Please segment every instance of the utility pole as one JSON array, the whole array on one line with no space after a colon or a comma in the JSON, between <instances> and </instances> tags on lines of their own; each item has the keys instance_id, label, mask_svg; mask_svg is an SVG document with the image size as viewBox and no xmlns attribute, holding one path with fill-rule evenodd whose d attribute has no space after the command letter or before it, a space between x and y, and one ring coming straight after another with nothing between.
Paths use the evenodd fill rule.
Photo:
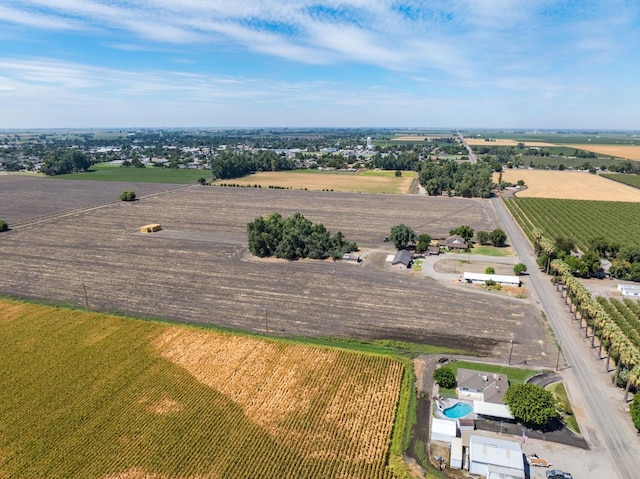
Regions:
<instances>
[{"instance_id":1,"label":"utility pole","mask_svg":"<svg viewBox=\"0 0 640 479\"><path fill-rule=\"evenodd\" d=\"M87 295L86 287L84 283L82 283L83 291L84 291L85 303L86 307L89 308L88 296Z\"/></svg>"},{"instance_id":2,"label":"utility pole","mask_svg":"<svg viewBox=\"0 0 640 479\"><path fill-rule=\"evenodd\" d=\"M556 365L556 371L560 370L559 369L559 364L561 349L562 343L560 339L558 342L558 349Z\"/></svg>"},{"instance_id":3,"label":"utility pole","mask_svg":"<svg viewBox=\"0 0 640 479\"><path fill-rule=\"evenodd\" d=\"M514 336L512 335L510 342L510 348L508 360L508 364L510 367L512 357L513 345Z\"/></svg>"},{"instance_id":4,"label":"utility pole","mask_svg":"<svg viewBox=\"0 0 640 479\"><path fill-rule=\"evenodd\" d=\"M268 326L268 309L266 305L264 307L265 323L265 327L267 335L269 333Z\"/></svg>"}]
</instances>

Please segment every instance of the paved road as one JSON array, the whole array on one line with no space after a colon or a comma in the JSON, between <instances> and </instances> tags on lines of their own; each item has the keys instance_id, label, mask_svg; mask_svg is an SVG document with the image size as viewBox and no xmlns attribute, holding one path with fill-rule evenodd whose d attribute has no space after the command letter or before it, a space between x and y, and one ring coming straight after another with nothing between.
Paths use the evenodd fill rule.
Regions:
<instances>
[{"instance_id":1,"label":"paved road","mask_svg":"<svg viewBox=\"0 0 640 479\"><path fill-rule=\"evenodd\" d=\"M637 452L640 448L640 442L622 402L623 393L610 385L609 374L605 372L603 362L597 360L595 353L590 348L590 343L571 321L570 316L562 300L547 276L538 269L531 246L520 229L513 220L501 198L493 198L492 202L509 238L521 261L526 264L530 275L532 291L544 312L557 339L561 342L563 355L568 365L562 372L563 379L567 384L571 401L574 407L582 432L594 453L611 464L611 473L607 475L608 479L625 479L639 477L637 457Z\"/></svg>"},{"instance_id":2,"label":"paved road","mask_svg":"<svg viewBox=\"0 0 640 479\"><path fill-rule=\"evenodd\" d=\"M472 149L466 142L463 136L460 132L457 132L459 138L462 144L467 150L469 155L469 159L470 163L474 164L477 163L477 158L475 154L473 153Z\"/></svg>"}]
</instances>

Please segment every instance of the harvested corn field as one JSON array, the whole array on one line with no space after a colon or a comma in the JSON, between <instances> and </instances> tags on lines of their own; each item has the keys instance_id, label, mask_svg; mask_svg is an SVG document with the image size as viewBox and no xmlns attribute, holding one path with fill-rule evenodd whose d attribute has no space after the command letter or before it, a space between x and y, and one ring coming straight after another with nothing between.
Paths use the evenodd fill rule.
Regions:
<instances>
[{"instance_id":1,"label":"harvested corn field","mask_svg":"<svg viewBox=\"0 0 640 479\"><path fill-rule=\"evenodd\" d=\"M401 362L385 357L259 339L92 313L0 300L0 334L8 347L0 348L4 374L0 376L0 400L2 445L0 449L0 476L16 478L195 478L252 477L271 478L391 478L386 462L404 368Z\"/></svg>"}]
</instances>

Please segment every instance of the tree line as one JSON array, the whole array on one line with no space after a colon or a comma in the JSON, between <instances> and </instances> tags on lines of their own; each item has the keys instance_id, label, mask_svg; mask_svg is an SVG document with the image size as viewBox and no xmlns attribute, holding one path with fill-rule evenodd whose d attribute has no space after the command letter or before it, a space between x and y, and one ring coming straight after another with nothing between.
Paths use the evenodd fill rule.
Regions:
<instances>
[{"instance_id":1,"label":"tree line","mask_svg":"<svg viewBox=\"0 0 640 479\"><path fill-rule=\"evenodd\" d=\"M300 258L323 259L330 257L337 259L341 258L344 254L357 251L358 247L356 243L346 241L342 233L338 231L333 237L323 224L311 222L298 212L286 219L276 212L266 218L260 217L247 224L249 250L257 257L274 257L290 260L295 260Z\"/></svg>"},{"instance_id":2,"label":"tree line","mask_svg":"<svg viewBox=\"0 0 640 479\"><path fill-rule=\"evenodd\" d=\"M58 150L48 155L41 168L41 172L49 176L78 172L83 171L87 171L92 164L90 159L82 152L75 149L65 150L67 151Z\"/></svg>"},{"instance_id":3,"label":"tree line","mask_svg":"<svg viewBox=\"0 0 640 479\"><path fill-rule=\"evenodd\" d=\"M491 169L488 165L479 163L475 164L466 163L460 164L452 160L441 160L436 162L430 161L424 162L419 175L420 183L426 190L429 195L440 195L444 193L455 196L490 198L493 186Z\"/></svg>"},{"instance_id":4,"label":"tree line","mask_svg":"<svg viewBox=\"0 0 640 479\"><path fill-rule=\"evenodd\" d=\"M215 179L227 179L236 178L260 171L284 171L294 169L294 163L284 156L269 150L264 150L254 154L248 151L224 151L220 153L210 161L211 170Z\"/></svg>"}]
</instances>

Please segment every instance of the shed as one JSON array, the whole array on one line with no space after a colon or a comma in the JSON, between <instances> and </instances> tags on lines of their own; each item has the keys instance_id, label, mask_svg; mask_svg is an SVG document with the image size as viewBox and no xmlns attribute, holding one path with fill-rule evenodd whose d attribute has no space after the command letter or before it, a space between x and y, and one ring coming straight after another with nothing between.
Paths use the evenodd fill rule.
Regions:
<instances>
[{"instance_id":1,"label":"shed","mask_svg":"<svg viewBox=\"0 0 640 479\"><path fill-rule=\"evenodd\" d=\"M452 440L457 437L457 426L455 420L451 420L436 418L432 418L431 435L431 441L439 441L446 442L451 444Z\"/></svg>"},{"instance_id":2,"label":"shed","mask_svg":"<svg viewBox=\"0 0 640 479\"><path fill-rule=\"evenodd\" d=\"M463 441L461 437L459 438L457 437L452 440L451 444L450 459L450 468L455 469L463 469Z\"/></svg>"},{"instance_id":3,"label":"shed","mask_svg":"<svg viewBox=\"0 0 640 479\"><path fill-rule=\"evenodd\" d=\"M487 282L485 281L491 280L502 285L519 286L521 285L521 279L517 276L500 275L492 274L486 274L478 273L464 272L463 275L464 280L468 283L479 284L483 284Z\"/></svg>"},{"instance_id":4,"label":"shed","mask_svg":"<svg viewBox=\"0 0 640 479\"><path fill-rule=\"evenodd\" d=\"M440 248L437 246L428 246L427 249L427 253L430 255L439 255L440 253Z\"/></svg>"},{"instance_id":5,"label":"shed","mask_svg":"<svg viewBox=\"0 0 640 479\"><path fill-rule=\"evenodd\" d=\"M470 437L469 456L469 473L485 476L489 479L525 479L524 464L524 459L521 446L518 442L511 441L490 437L476 435L472 434Z\"/></svg>"},{"instance_id":6,"label":"shed","mask_svg":"<svg viewBox=\"0 0 640 479\"><path fill-rule=\"evenodd\" d=\"M515 419L509 408L506 404L502 404L494 402L489 402L474 400L473 403L474 412L479 415L505 419Z\"/></svg>"},{"instance_id":7,"label":"shed","mask_svg":"<svg viewBox=\"0 0 640 479\"><path fill-rule=\"evenodd\" d=\"M149 233L156 232L162 229L161 225L159 224L149 224L144 226L140 227L140 232L143 233Z\"/></svg>"},{"instance_id":8,"label":"shed","mask_svg":"<svg viewBox=\"0 0 640 479\"><path fill-rule=\"evenodd\" d=\"M346 261L358 263L360 263L362 260L360 255L353 253L348 253L343 255L342 259Z\"/></svg>"},{"instance_id":9,"label":"shed","mask_svg":"<svg viewBox=\"0 0 640 479\"><path fill-rule=\"evenodd\" d=\"M409 269L413 260L413 254L410 250L402 249L397 252L392 262L392 267L396 269Z\"/></svg>"},{"instance_id":10,"label":"shed","mask_svg":"<svg viewBox=\"0 0 640 479\"><path fill-rule=\"evenodd\" d=\"M636 285L618 284L617 290L621 291L621 292L623 296L628 297L640 297L640 286Z\"/></svg>"}]
</instances>

